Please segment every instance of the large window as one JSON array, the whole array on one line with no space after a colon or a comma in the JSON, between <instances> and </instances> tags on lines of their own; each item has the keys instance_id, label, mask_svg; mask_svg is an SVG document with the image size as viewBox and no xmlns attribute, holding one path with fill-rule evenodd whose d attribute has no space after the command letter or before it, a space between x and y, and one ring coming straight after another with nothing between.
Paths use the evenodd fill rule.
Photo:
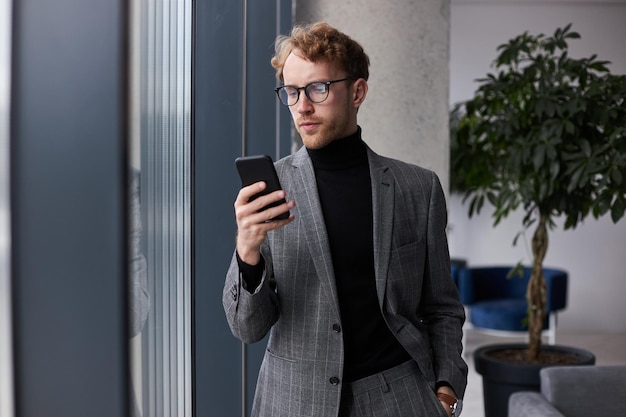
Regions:
<instances>
[{"instance_id":1,"label":"large window","mask_svg":"<svg viewBox=\"0 0 626 417\"><path fill-rule=\"evenodd\" d=\"M172 1L160 0L134 0L131 24L132 103L131 108L132 143L131 152L131 266L131 327L134 336L131 340L132 397L135 401L134 415L149 417L191 417L191 130L191 0Z\"/></svg>"},{"instance_id":2,"label":"large window","mask_svg":"<svg viewBox=\"0 0 626 417\"><path fill-rule=\"evenodd\" d=\"M273 89L277 81L269 62L276 35L291 26L291 0L263 2L195 0L133 0L131 19L131 125L132 129L131 174L131 327L137 333L131 340L132 399L136 401L135 415L147 417L230 417L248 415L263 347L262 342L247 350L232 335L225 320L221 299L225 273L233 253L235 226L232 204L240 186L233 160L244 153L267 153L277 158L289 152L289 112L277 104Z\"/></svg>"}]
</instances>

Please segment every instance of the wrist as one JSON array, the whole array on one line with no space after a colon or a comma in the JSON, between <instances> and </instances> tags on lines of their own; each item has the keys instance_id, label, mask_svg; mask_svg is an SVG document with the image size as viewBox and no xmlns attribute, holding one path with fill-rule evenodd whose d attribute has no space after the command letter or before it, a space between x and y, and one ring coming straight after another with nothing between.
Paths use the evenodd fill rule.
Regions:
<instances>
[{"instance_id":1,"label":"wrist","mask_svg":"<svg viewBox=\"0 0 626 417\"><path fill-rule=\"evenodd\" d=\"M239 259L243 262L251 266L255 266L260 262L261 256L259 250L245 250L247 249L236 247L236 253Z\"/></svg>"},{"instance_id":2,"label":"wrist","mask_svg":"<svg viewBox=\"0 0 626 417\"><path fill-rule=\"evenodd\" d=\"M461 407L461 401L454 396L439 390L436 394L437 398L444 404L448 407L448 409L453 417L456 417L460 415Z\"/></svg>"}]
</instances>

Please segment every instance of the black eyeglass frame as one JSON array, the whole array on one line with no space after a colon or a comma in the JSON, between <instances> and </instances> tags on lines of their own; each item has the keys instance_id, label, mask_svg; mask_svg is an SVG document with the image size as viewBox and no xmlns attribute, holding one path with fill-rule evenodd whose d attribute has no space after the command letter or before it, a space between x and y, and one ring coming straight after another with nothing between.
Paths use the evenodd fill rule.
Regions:
<instances>
[{"instance_id":1,"label":"black eyeglass frame","mask_svg":"<svg viewBox=\"0 0 626 417\"><path fill-rule=\"evenodd\" d=\"M303 90L308 100L313 103L318 104L324 102L329 97L330 91L330 85L340 82L350 80L356 80L358 77L350 76L342 79L327 81L315 81L308 84L302 87L298 87L290 85L285 85L275 88L275 91L278 97L280 102L284 105L288 106L292 106L298 103L300 96L300 91ZM314 85L324 85L326 89L326 95L323 100L317 101L313 100L310 96L308 89ZM295 89L298 93L297 97L294 103L291 104L285 103L281 97L280 91L287 87Z\"/></svg>"}]
</instances>

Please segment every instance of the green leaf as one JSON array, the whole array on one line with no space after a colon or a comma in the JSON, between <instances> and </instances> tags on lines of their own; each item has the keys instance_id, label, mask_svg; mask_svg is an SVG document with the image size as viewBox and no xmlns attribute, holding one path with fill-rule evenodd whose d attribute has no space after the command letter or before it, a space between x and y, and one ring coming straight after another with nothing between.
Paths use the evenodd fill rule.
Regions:
<instances>
[{"instance_id":1,"label":"green leaf","mask_svg":"<svg viewBox=\"0 0 626 417\"><path fill-rule=\"evenodd\" d=\"M583 165L578 165L574 170L572 174L567 188L567 192L571 194L578 186L580 179L581 178L583 174L585 169Z\"/></svg>"},{"instance_id":2,"label":"green leaf","mask_svg":"<svg viewBox=\"0 0 626 417\"><path fill-rule=\"evenodd\" d=\"M557 178L560 171L560 164L558 160L553 160L550 165L550 177L551 179L555 179Z\"/></svg>"},{"instance_id":3,"label":"green leaf","mask_svg":"<svg viewBox=\"0 0 626 417\"><path fill-rule=\"evenodd\" d=\"M594 216L597 218L604 215L608 212L611 207L611 201L612 199L610 193L602 193L598 198L594 207Z\"/></svg>"},{"instance_id":4,"label":"green leaf","mask_svg":"<svg viewBox=\"0 0 626 417\"><path fill-rule=\"evenodd\" d=\"M544 163L546 147L544 147L546 146L541 144L536 147L533 158L533 165L535 169L535 170L539 170L543 164Z\"/></svg>"},{"instance_id":5,"label":"green leaf","mask_svg":"<svg viewBox=\"0 0 626 417\"><path fill-rule=\"evenodd\" d=\"M588 141L583 139L580 143L580 146L584 154L588 159L591 155L592 154L591 147Z\"/></svg>"},{"instance_id":6,"label":"green leaf","mask_svg":"<svg viewBox=\"0 0 626 417\"><path fill-rule=\"evenodd\" d=\"M611 211L611 216L613 223L617 223L624 215L624 212L626 208L624 202L625 201L621 199L617 199L613 205Z\"/></svg>"}]
</instances>

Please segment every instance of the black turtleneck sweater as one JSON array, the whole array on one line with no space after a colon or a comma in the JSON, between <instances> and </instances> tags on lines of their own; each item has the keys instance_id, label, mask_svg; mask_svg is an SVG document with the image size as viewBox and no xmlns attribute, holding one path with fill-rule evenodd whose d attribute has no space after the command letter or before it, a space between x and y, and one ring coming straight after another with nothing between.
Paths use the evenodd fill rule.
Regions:
<instances>
[{"instance_id":1,"label":"black turtleneck sweater","mask_svg":"<svg viewBox=\"0 0 626 417\"><path fill-rule=\"evenodd\" d=\"M408 355L388 328L383 318L378 302L375 280L373 236L373 215L371 181L366 147L360 136L360 129L355 135L335 141L321 149L307 149L314 168L319 196L329 240L340 306L345 352L344 380L350 382L395 366L409 359Z\"/></svg>"}]
</instances>

